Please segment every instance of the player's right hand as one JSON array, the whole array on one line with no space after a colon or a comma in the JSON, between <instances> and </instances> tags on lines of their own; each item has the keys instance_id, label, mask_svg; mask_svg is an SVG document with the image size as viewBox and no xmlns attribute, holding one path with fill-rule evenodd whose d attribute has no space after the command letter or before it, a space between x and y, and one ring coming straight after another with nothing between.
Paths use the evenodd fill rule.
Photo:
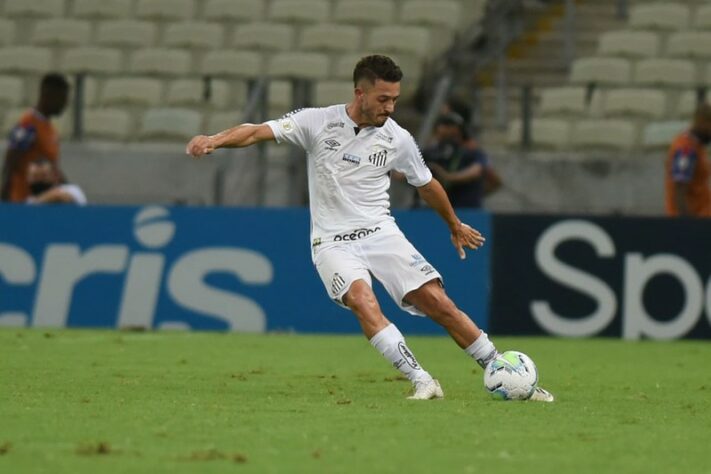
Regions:
<instances>
[{"instance_id":1,"label":"player's right hand","mask_svg":"<svg viewBox=\"0 0 711 474\"><path fill-rule=\"evenodd\" d=\"M199 135L192 138L186 147L186 153L194 158L199 158L205 155L213 152L216 148L211 137L203 135Z\"/></svg>"}]
</instances>

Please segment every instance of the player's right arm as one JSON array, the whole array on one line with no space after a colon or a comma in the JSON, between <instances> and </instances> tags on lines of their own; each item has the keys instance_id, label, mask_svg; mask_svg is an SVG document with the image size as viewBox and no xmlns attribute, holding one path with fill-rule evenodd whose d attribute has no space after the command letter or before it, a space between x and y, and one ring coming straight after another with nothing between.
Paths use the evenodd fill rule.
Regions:
<instances>
[{"instance_id":1,"label":"player's right arm","mask_svg":"<svg viewBox=\"0 0 711 474\"><path fill-rule=\"evenodd\" d=\"M210 153L219 148L236 148L247 147L264 141L275 140L275 136L271 128L266 124L250 124L246 123L223 131L211 136L199 135L191 139L186 148L186 154L190 155L197 158Z\"/></svg>"}]
</instances>

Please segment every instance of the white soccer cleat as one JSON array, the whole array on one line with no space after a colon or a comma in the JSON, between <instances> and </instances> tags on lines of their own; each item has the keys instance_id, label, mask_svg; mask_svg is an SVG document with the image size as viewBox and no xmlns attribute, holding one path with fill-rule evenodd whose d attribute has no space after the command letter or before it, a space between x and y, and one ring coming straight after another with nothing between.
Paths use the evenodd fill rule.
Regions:
<instances>
[{"instance_id":1,"label":"white soccer cleat","mask_svg":"<svg viewBox=\"0 0 711 474\"><path fill-rule=\"evenodd\" d=\"M536 387L532 395L527 399L531 401L548 402L553 402L554 398L553 394L544 389L540 387Z\"/></svg>"},{"instance_id":2,"label":"white soccer cleat","mask_svg":"<svg viewBox=\"0 0 711 474\"><path fill-rule=\"evenodd\" d=\"M421 400L440 399L444 398L444 393L439 383L435 378L427 382L415 382L414 387L415 393L407 398L411 400Z\"/></svg>"}]
</instances>

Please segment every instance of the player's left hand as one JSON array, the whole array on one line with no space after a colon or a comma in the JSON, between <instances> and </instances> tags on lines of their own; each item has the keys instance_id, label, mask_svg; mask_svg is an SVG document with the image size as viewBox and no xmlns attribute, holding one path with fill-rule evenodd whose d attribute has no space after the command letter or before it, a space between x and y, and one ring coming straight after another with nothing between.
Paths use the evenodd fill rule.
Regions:
<instances>
[{"instance_id":1,"label":"player's left hand","mask_svg":"<svg viewBox=\"0 0 711 474\"><path fill-rule=\"evenodd\" d=\"M476 250L483 245L486 239L483 236L479 231L466 224L460 222L458 226L452 230L451 240L458 252L461 259L466 259L465 248Z\"/></svg>"}]
</instances>

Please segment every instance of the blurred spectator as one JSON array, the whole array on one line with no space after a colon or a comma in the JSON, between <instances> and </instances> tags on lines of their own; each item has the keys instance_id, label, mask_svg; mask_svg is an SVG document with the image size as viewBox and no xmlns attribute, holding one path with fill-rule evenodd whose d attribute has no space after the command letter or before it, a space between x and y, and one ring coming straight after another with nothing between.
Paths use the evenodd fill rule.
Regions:
<instances>
[{"instance_id":1,"label":"blurred spectator","mask_svg":"<svg viewBox=\"0 0 711 474\"><path fill-rule=\"evenodd\" d=\"M665 168L665 180L666 210L668 215L676 216L711 217L711 190L709 186L709 179L711 175L711 168L708 161L706 148L711 141L711 105L704 103L698 107L695 113L691 128L677 136L674 140L669 150Z\"/></svg>"},{"instance_id":2,"label":"blurred spectator","mask_svg":"<svg viewBox=\"0 0 711 474\"><path fill-rule=\"evenodd\" d=\"M482 208L484 197L500 187L501 181L490 165L486 154L474 141L470 140L466 132L464 121L458 114L449 113L439 117L436 123L434 132L435 144L425 149L423 153L423 157L435 176L442 184L447 192L453 207Z\"/></svg>"},{"instance_id":3,"label":"blurred spectator","mask_svg":"<svg viewBox=\"0 0 711 474\"><path fill-rule=\"evenodd\" d=\"M69 92L69 85L66 79L61 75L52 73L44 76L41 82L39 99L36 106L24 114L10 133L8 139L8 145L2 170L2 178L0 184L0 196L2 201L25 202L30 195L27 177L28 166L31 161L40 158L49 159L63 180L61 173L58 167L59 153L59 135L50 121L51 117L60 115L66 106Z\"/></svg>"},{"instance_id":4,"label":"blurred spectator","mask_svg":"<svg viewBox=\"0 0 711 474\"><path fill-rule=\"evenodd\" d=\"M83 192L77 185L71 184L60 184L59 177L53 163L46 159L40 158L29 163L27 171L28 186L30 190L30 195L26 201L29 204L71 204L84 205L88 202Z\"/></svg>"}]
</instances>

